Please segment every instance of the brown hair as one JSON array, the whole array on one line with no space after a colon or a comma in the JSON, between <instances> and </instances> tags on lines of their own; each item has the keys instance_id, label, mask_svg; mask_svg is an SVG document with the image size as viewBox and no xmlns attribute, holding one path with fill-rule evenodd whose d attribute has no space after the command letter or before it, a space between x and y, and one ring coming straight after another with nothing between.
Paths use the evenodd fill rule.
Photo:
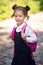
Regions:
<instances>
[{"instance_id":1,"label":"brown hair","mask_svg":"<svg viewBox=\"0 0 43 65\"><path fill-rule=\"evenodd\" d=\"M30 9L30 7L28 6L25 7L21 6L17 6L16 4L12 6L12 8L14 11L15 13L15 10L19 9L20 10L24 13L24 17L26 14L27 20L29 17L27 14ZM12 16L13 18L14 14L14 12Z\"/></svg>"}]
</instances>

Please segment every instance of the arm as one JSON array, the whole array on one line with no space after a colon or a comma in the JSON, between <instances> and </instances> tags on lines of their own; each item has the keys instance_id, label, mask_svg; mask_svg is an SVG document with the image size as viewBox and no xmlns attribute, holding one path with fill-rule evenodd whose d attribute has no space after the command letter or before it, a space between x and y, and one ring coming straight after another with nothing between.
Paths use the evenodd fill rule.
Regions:
<instances>
[{"instance_id":1,"label":"arm","mask_svg":"<svg viewBox=\"0 0 43 65\"><path fill-rule=\"evenodd\" d=\"M9 37L10 38L12 38L12 34L10 32Z\"/></svg>"},{"instance_id":2,"label":"arm","mask_svg":"<svg viewBox=\"0 0 43 65\"><path fill-rule=\"evenodd\" d=\"M13 41L14 39L14 35L16 28L15 26L9 36Z\"/></svg>"},{"instance_id":3,"label":"arm","mask_svg":"<svg viewBox=\"0 0 43 65\"><path fill-rule=\"evenodd\" d=\"M26 41L30 43L33 43L37 41L37 36L36 35L30 26L27 26L25 31Z\"/></svg>"}]
</instances>

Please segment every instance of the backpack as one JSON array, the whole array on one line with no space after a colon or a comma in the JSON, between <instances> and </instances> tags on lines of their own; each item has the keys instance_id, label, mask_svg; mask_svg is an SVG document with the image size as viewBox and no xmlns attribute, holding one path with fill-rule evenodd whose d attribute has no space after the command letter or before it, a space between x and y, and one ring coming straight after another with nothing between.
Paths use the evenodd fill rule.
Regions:
<instances>
[{"instance_id":1,"label":"backpack","mask_svg":"<svg viewBox=\"0 0 43 65\"><path fill-rule=\"evenodd\" d=\"M37 44L38 40L36 42L32 43L26 42L26 45L31 48L31 51L34 52L36 51ZM12 40L14 40L14 33L16 29L16 27L14 27L11 34L12 36ZM27 24L25 24L22 29L21 33L24 32L25 28L26 28ZM36 31L34 29L33 31L38 38L38 35Z\"/></svg>"}]
</instances>

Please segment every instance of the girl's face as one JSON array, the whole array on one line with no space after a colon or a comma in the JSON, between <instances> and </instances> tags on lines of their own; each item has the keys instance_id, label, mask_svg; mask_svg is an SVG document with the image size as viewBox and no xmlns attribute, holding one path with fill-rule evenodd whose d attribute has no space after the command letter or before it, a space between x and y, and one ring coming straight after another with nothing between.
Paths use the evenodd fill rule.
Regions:
<instances>
[{"instance_id":1,"label":"girl's face","mask_svg":"<svg viewBox=\"0 0 43 65\"><path fill-rule=\"evenodd\" d=\"M20 10L15 10L15 16L14 14L15 18L16 21L18 26L22 24L23 23L25 18L24 13Z\"/></svg>"}]
</instances>

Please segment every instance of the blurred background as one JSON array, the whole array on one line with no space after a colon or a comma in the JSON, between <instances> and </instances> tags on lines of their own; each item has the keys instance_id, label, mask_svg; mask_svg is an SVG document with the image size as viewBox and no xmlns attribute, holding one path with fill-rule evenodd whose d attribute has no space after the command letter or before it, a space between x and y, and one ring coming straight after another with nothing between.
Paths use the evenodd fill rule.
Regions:
<instances>
[{"instance_id":1,"label":"blurred background","mask_svg":"<svg viewBox=\"0 0 43 65\"><path fill-rule=\"evenodd\" d=\"M29 24L32 28L33 29L38 33L38 40L37 47L35 52L33 52L34 58L35 56L36 65L43 65L43 0L0 0L0 65L11 65L12 60L13 56L14 47L14 43L9 37L10 34L14 26L16 26L16 23L14 18L11 18L11 16L13 13L12 6L15 4L23 6L27 6L26 5L30 6L30 12L29 10L28 14L30 17L28 21L27 20L27 24Z\"/></svg>"},{"instance_id":2,"label":"blurred background","mask_svg":"<svg viewBox=\"0 0 43 65\"><path fill-rule=\"evenodd\" d=\"M3 19L9 18L12 14L12 6L15 4L24 6L29 5L31 9L29 12L29 13L33 13L34 14L40 11L43 11L43 0L3 0L5 1L1 0L0 1L0 21L5 20Z\"/></svg>"}]
</instances>

